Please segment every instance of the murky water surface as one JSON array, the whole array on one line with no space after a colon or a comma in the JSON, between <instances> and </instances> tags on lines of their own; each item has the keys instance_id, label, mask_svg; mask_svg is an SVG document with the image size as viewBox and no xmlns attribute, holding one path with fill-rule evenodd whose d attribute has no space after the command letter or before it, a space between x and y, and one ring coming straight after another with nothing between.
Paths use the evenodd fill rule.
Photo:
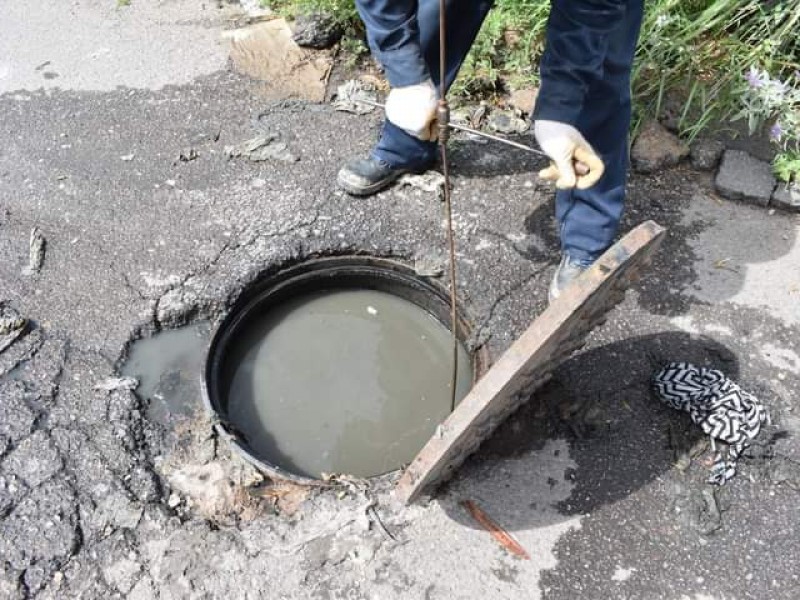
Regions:
<instances>
[{"instance_id":1,"label":"murky water surface","mask_svg":"<svg viewBox=\"0 0 800 600\"><path fill-rule=\"evenodd\" d=\"M391 471L410 461L434 432L436 427L450 412L450 383L452 363L452 338L449 330L418 306L388 293L365 290L345 290L307 295L286 303L254 323L231 351L228 378L228 419L243 433L249 446L261 457L292 472L318 478L322 472L371 476ZM471 386L472 370L468 353L460 348L458 398L465 396Z\"/></svg>"},{"instance_id":2,"label":"murky water surface","mask_svg":"<svg viewBox=\"0 0 800 600\"><path fill-rule=\"evenodd\" d=\"M200 394L203 361L210 336L210 323L202 322L184 328L160 333L152 337L139 340L131 346L128 357L121 370L123 375L135 377L140 381L135 393L146 402L148 415L154 421L167 425L182 417L188 417L202 405Z\"/></svg>"}]
</instances>

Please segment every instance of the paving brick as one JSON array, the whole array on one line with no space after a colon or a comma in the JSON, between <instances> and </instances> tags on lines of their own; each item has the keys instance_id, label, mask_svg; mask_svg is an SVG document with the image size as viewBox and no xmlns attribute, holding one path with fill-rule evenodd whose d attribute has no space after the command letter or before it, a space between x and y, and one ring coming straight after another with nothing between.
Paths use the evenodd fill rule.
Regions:
<instances>
[{"instance_id":1,"label":"paving brick","mask_svg":"<svg viewBox=\"0 0 800 600\"><path fill-rule=\"evenodd\" d=\"M765 206L769 204L776 182L770 164L755 158L745 152L736 150L727 150L723 156L722 163L716 177L715 184L717 191L723 196L732 200L739 200Z\"/></svg>"}]
</instances>

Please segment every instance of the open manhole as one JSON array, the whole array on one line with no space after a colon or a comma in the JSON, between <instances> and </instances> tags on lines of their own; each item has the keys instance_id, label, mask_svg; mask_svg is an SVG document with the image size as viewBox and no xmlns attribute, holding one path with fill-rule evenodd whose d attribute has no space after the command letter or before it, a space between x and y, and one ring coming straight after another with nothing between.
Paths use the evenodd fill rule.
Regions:
<instances>
[{"instance_id":1,"label":"open manhole","mask_svg":"<svg viewBox=\"0 0 800 600\"><path fill-rule=\"evenodd\" d=\"M452 339L448 291L396 261L361 256L325 258L306 262L260 281L245 292L218 327L210 344L204 370L204 400L215 418L217 428L245 458L272 477L303 483L317 482L325 472L370 477L393 471L410 462L451 412ZM479 352L472 357L461 343L456 397L463 398L487 366L487 356ZM457 334L462 343L469 335L469 322L461 314Z\"/></svg>"}]
</instances>

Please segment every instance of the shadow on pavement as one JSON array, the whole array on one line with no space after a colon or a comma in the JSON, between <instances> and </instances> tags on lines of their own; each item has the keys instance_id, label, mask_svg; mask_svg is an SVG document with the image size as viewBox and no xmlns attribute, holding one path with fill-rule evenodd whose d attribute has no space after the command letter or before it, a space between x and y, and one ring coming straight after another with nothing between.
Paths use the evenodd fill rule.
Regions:
<instances>
[{"instance_id":1,"label":"shadow on pavement","mask_svg":"<svg viewBox=\"0 0 800 600\"><path fill-rule=\"evenodd\" d=\"M704 435L685 415L663 405L650 394L650 379L654 371L669 361L680 360L721 369L734 379L739 375L738 359L728 348L711 339L674 332L639 337L594 348L575 356L556 369L553 378L526 405L499 427L448 486L448 493L441 495L441 505L451 518L471 528L479 527L460 505L463 500L474 500L499 523L513 532L557 524L576 515L586 514L624 498L657 479Z\"/></svg>"}]
</instances>

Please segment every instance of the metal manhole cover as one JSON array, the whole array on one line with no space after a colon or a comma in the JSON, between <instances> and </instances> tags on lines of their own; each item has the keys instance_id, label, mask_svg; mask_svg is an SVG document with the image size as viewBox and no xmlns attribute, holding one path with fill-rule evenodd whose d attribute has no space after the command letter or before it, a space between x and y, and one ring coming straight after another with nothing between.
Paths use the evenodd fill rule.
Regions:
<instances>
[{"instance_id":1,"label":"metal manhole cover","mask_svg":"<svg viewBox=\"0 0 800 600\"><path fill-rule=\"evenodd\" d=\"M395 492L402 501L411 502L451 476L454 471L494 430L507 417L532 395L550 376L553 370L583 344L589 332L603 322L607 313L621 301L629 285L638 279L641 270L649 265L652 257L665 235L665 229L651 220L637 227L609 249L576 283L567 290L540 315L474 387L453 413L447 418L401 476Z\"/></svg>"}]
</instances>

